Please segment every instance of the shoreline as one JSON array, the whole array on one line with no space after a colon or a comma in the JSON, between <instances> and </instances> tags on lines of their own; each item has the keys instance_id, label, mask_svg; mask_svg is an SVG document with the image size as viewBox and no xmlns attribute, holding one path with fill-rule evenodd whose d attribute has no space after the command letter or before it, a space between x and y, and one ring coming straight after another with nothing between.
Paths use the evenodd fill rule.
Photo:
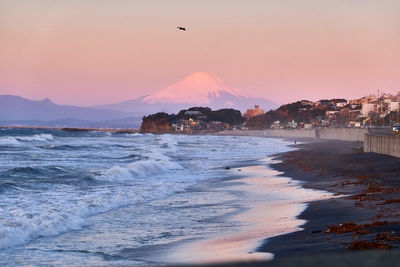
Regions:
<instances>
[{"instance_id":1,"label":"shoreline","mask_svg":"<svg viewBox=\"0 0 400 267\"><path fill-rule=\"evenodd\" d=\"M342 197L309 203L307 208L297 217L307 221L303 226L304 230L297 232L266 239L257 251L268 251L274 253L277 259L296 257L300 255L309 255L329 253L342 253L346 254L356 250L393 248L400 245L400 213L395 211L400 211L400 159L380 154L362 152L362 145L356 142L336 141L314 141L296 145L296 150L275 155L275 159L280 160L280 163L272 164L271 168L281 172L283 176L299 181L304 188L323 190L330 192L336 195L347 195Z\"/></svg>"},{"instance_id":2,"label":"shoreline","mask_svg":"<svg viewBox=\"0 0 400 267\"><path fill-rule=\"evenodd\" d=\"M270 168L271 158L261 160L259 165L234 168L230 169L233 175L240 169L242 177L218 182L218 190L235 192L240 192L240 198L236 198L235 205L239 210L228 217L228 221L234 222L236 226L217 235L212 235L205 238L190 240L184 240L175 244L169 249L162 251L159 261L171 264L187 264L191 265L204 264L225 264L235 262L263 262L274 259L274 254L268 251L257 251L257 247L261 245L266 237L272 237L300 231L304 220L297 218L307 207L309 202L324 199L329 199L333 197L330 193L324 191L304 188L296 181L288 177L282 177L281 173ZM210 188L206 190L216 190Z\"/></svg>"}]
</instances>

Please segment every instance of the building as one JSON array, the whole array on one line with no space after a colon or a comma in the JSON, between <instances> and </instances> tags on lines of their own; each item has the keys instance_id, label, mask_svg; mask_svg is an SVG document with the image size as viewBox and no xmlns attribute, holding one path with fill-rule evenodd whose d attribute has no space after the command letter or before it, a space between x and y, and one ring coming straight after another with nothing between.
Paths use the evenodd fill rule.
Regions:
<instances>
[{"instance_id":1,"label":"building","mask_svg":"<svg viewBox=\"0 0 400 267\"><path fill-rule=\"evenodd\" d=\"M312 128L312 124L310 124L306 123L305 125L304 123L304 129L311 129Z\"/></svg>"},{"instance_id":2,"label":"building","mask_svg":"<svg viewBox=\"0 0 400 267\"><path fill-rule=\"evenodd\" d=\"M199 111L193 110L189 110L184 113L184 115L185 115L193 119L201 120L206 118L206 116L202 113Z\"/></svg>"},{"instance_id":3,"label":"building","mask_svg":"<svg viewBox=\"0 0 400 267\"><path fill-rule=\"evenodd\" d=\"M184 130L184 124L178 124L174 123L173 125L172 123L172 130L175 132L183 132Z\"/></svg>"},{"instance_id":4,"label":"building","mask_svg":"<svg viewBox=\"0 0 400 267\"><path fill-rule=\"evenodd\" d=\"M280 121L276 121L272 123L270 127L272 129L279 129L280 127Z\"/></svg>"},{"instance_id":5,"label":"building","mask_svg":"<svg viewBox=\"0 0 400 267\"><path fill-rule=\"evenodd\" d=\"M400 109L400 102L394 101L393 101L389 103L388 110L391 111L399 111Z\"/></svg>"},{"instance_id":6,"label":"building","mask_svg":"<svg viewBox=\"0 0 400 267\"><path fill-rule=\"evenodd\" d=\"M371 112L376 113L378 113L382 108L382 103L379 101L375 101L368 103L364 103L362 104L362 108L361 113L363 117L368 117Z\"/></svg>"},{"instance_id":7,"label":"building","mask_svg":"<svg viewBox=\"0 0 400 267\"><path fill-rule=\"evenodd\" d=\"M297 121L296 123L293 119L291 122L289 122L288 121L287 128L297 128L297 124L298 126Z\"/></svg>"},{"instance_id":8,"label":"building","mask_svg":"<svg viewBox=\"0 0 400 267\"><path fill-rule=\"evenodd\" d=\"M329 121L331 119L336 118L337 114L339 111L328 110L330 111L326 111L326 117Z\"/></svg>"},{"instance_id":9,"label":"building","mask_svg":"<svg viewBox=\"0 0 400 267\"><path fill-rule=\"evenodd\" d=\"M313 102L308 100L301 100L300 103L301 101L301 105L306 106L312 106L313 104Z\"/></svg>"},{"instance_id":10,"label":"building","mask_svg":"<svg viewBox=\"0 0 400 267\"><path fill-rule=\"evenodd\" d=\"M347 104L347 100L346 102L344 101L340 101L342 102L337 102L336 105L336 107L341 108L345 107L348 103Z\"/></svg>"},{"instance_id":11,"label":"building","mask_svg":"<svg viewBox=\"0 0 400 267\"><path fill-rule=\"evenodd\" d=\"M259 108L259 105L255 105L254 108L255 109L249 109L245 112L243 116L247 119L246 120L250 119L251 118L265 113L265 111L264 110Z\"/></svg>"},{"instance_id":12,"label":"building","mask_svg":"<svg viewBox=\"0 0 400 267\"><path fill-rule=\"evenodd\" d=\"M369 103L377 100L377 97L373 95L368 95L370 96L366 96L361 99L362 101L362 103Z\"/></svg>"}]
</instances>

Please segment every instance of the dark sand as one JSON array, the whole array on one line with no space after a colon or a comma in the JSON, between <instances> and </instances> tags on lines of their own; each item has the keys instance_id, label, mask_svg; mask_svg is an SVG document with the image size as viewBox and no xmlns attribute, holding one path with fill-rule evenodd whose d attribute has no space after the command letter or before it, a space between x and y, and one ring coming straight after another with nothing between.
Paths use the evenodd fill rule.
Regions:
<instances>
[{"instance_id":1,"label":"dark sand","mask_svg":"<svg viewBox=\"0 0 400 267\"><path fill-rule=\"evenodd\" d=\"M298 150L279 154L274 158L282 161L271 166L277 170L283 172L283 176L292 178L303 182L303 186L307 188L324 190L339 195L346 195L334 199L318 201L310 203L308 208L298 217L308 221L302 226L304 230L268 239L258 250L262 252L271 252L275 254L275 260L266 262L220 264L216 266L329 266L353 267L358 266L400 266L400 231L400 159L384 155L363 152L363 143L336 141L307 140L307 143L295 145Z\"/></svg>"},{"instance_id":2,"label":"dark sand","mask_svg":"<svg viewBox=\"0 0 400 267\"><path fill-rule=\"evenodd\" d=\"M342 267L369 266L400 266L400 209L400 159L384 155L363 152L363 143L337 141L313 141L295 146L298 150L276 155L276 159L283 161L272 166L276 170L283 172L283 176L289 177L303 182L303 186L307 188L325 190L340 195L344 194L348 196L314 202L298 217L308 221L303 226L304 230L268 239L258 250L275 253L274 261L263 262L227 264L218 266L294 266L298 267L309 266L338 266Z\"/></svg>"},{"instance_id":3,"label":"dark sand","mask_svg":"<svg viewBox=\"0 0 400 267\"><path fill-rule=\"evenodd\" d=\"M302 231L276 237L268 240L258 250L275 253L277 259L302 255L332 253L346 253L363 248L378 248L383 249L400 247L400 159L388 156L372 153L364 153L362 149L362 143L335 141L314 141L295 146L298 150L280 154L275 158L283 162L272 165L274 169L282 171L283 175L304 182L303 187L324 190L337 194L345 194L350 196L314 202L298 217L307 220Z\"/></svg>"}]
</instances>

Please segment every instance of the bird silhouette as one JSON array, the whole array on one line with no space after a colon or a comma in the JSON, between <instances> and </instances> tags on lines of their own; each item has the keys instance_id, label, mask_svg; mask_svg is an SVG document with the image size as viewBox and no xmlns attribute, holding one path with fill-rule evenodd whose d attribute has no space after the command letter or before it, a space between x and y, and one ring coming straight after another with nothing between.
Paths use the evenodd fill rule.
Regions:
<instances>
[{"instance_id":1,"label":"bird silhouette","mask_svg":"<svg viewBox=\"0 0 400 267\"><path fill-rule=\"evenodd\" d=\"M187 28L183 27L178 26L177 29L182 31L186 31L186 29Z\"/></svg>"}]
</instances>

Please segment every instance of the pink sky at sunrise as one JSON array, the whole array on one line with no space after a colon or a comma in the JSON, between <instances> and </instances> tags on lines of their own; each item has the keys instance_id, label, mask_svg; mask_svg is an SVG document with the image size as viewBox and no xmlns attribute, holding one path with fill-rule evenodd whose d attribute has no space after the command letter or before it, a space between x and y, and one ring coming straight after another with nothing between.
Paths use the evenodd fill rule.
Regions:
<instances>
[{"instance_id":1,"label":"pink sky at sunrise","mask_svg":"<svg viewBox=\"0 0 400 267\"><path fill-rule=\"evenodd\" d=\"M373 93L379 89L384 92L395 93L400 90L400 0L322 0L209 1L168 1L36 0L1 0L0 5L0 94L12 94L34 99L49 98L59 104L92 105L120 102L142 96L164 88L193 72L201 71L214 73L225 81L249 95L266 98L281 104L301 99L314 100L337 97L354 98ZM178 31L175 26L187 26L187 32Z\"/></svg>"}]
</instances>

